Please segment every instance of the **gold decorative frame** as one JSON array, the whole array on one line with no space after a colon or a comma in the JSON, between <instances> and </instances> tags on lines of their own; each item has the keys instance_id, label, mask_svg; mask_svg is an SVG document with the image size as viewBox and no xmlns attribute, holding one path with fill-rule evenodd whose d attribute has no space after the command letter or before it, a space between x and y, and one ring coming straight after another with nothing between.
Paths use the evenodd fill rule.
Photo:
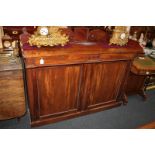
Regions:
<instances>
[{"instance_id":1,"label":"gold decorative frame","mask_svg":"<svg viewBox=\"0 0 155 155\"><path fill-rule=\"evenodd\" d=\"M2 42L2 38L4 35L3 27L1 25L0 28L0 49L4 48L3 47Z\"/></svg>"},{"instance_id":2,"label":"gold decorative frame","mask_svg":"<svg viewBox=\"0 0 155 155\"><path fill-rule=\"evenodd\" d=\"M62 34L62 30L61 29L65 27L55 26L47 26L48 30L48 32L49 32L47 36L44 36L40 35L40 31L41 27L40 26L36 29L38 30L29 38L29 41L28 41L31 46L36 45L37 47L46 46L54 46L59 45L63 46L69 41L69 37L65 34Z\"/></svg>"},{"instance_id":3,"label":"gold decorative frame","mask_svg":"<svg viewBox=\"0 0 155 155\"><path fill-rule=\"evenodd\" d=\"M112 38L110 40L110 45L113 44L119 45L122 46L127 44L128 42L129 32L128 28L129 30L129 27L123 26L115 26L114 30L113 31ZM122 39L121 36L121 34L125 33L123 34L125 34L125 38Z\"/></svg>"}]
</instances>

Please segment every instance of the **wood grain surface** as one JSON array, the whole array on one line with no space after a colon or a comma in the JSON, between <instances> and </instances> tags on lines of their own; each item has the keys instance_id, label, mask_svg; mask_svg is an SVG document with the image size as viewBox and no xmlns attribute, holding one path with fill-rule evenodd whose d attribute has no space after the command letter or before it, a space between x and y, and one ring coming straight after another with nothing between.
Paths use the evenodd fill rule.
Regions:
<instances>
[{"instance_id":1,"label":"wood grain surface","mask_svg":"<svg viewBox=\"0 0 155 155\"><path fill-rule=\"evenodd\" d=\"M26 77L27 83L29 104L30 108L31 120L31 125L36 126L54 122L87 114L94 112L104 110L121 105L124 101L123 96L125 92L124 90L126 81L129 73L132 60L139 54L142 54L143 52L141 47L137 48L132 47L128 48L123 47L117 48L103 48L101 44L85 45L75 44L71 44L66 47L55 47L51 48L49 47L30 50L23 50L22 54L24 61L26 69ZM40 63L40 60L43 60L43 63Z\"/></svg>"},{"instance_id":2,"label":"wood grain surface","mask_svg":"<svg viewBox=\"0 0 155 155\"><path fill-rule=\"evenodd\" d=\"M17 71L13 70L15 71L8 71L0 72L0 120L8 119L17 117L21 117L26 112L25 103L25 98L23 81L23 77L22 70Z\"/></svg>"}]
</instances>

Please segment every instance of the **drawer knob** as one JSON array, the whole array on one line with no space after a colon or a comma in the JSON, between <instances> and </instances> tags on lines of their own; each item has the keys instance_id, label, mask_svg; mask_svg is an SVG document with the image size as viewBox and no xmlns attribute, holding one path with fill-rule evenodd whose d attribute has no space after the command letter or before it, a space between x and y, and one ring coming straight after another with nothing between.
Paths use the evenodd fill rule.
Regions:
<instances>
[{"instance_id":1,"label":"drawer knob","mask_svg":"<svg viewBox=\"0 0 155 155\"><path fill-rule=\"evenodd\" d=\"M149 73L147 70L146 74L148 75Z\"/></svg>"},{"instance_id":2,"label":"drawer knob","mask_svg":"<svg viewBox=\"0 0 155 155\"><path fill-rule=\"evenodd\" d=\"M42 57L40 60L40 64L44 64L44 59Z\"/></svg>"}]
</instances>

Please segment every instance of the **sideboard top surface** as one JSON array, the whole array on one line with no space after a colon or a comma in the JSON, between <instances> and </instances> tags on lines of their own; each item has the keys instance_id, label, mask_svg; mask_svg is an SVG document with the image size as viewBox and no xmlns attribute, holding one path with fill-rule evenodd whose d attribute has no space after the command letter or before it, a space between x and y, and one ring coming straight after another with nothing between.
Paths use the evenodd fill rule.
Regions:
<instances>
[{"instance_id":1,"label":"sideboard top surface","mask_svg":"<svg viewBox=\"0 0 155 155\"><path fill-rule=\"evenodd\" d=\"M39 57L58 55L63 54L63 55L74 54L103 54L101 53L110 54L114 53L117 54L144 54L143 49L137 44L139 43L134 43L134 45L128 46L127 47L125 46L120 47L116 46L117 47L113 46L106 47L101 43L93 43L89 45L79 44L73 43L69 43L69 44L63 47L42 47L40 48L34 47L27 49L22 48L22 55L24 58Z\"/></svg>"}]
</instances>

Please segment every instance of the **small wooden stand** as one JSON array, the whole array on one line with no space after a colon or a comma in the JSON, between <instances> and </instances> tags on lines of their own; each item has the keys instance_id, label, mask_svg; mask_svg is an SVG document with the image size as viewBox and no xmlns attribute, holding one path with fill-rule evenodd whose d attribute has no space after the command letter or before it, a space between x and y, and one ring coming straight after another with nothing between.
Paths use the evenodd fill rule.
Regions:
<instances>
[{"instance_id":1,"label":"small wooden stand","mask_svg":"<svg viewBox=\"0 0 155 155\"><path fill-rule=\"evenodd\" d=\"M138 57L134 60L132 65L130 74L127 81L126 92L127 95L138 94L143 97L144 102L147 98L145 91L145 82L148 76L155 75L155 61L154 61L150 58L146 56L142 57Z\"/></svg>"}]
</instances>

